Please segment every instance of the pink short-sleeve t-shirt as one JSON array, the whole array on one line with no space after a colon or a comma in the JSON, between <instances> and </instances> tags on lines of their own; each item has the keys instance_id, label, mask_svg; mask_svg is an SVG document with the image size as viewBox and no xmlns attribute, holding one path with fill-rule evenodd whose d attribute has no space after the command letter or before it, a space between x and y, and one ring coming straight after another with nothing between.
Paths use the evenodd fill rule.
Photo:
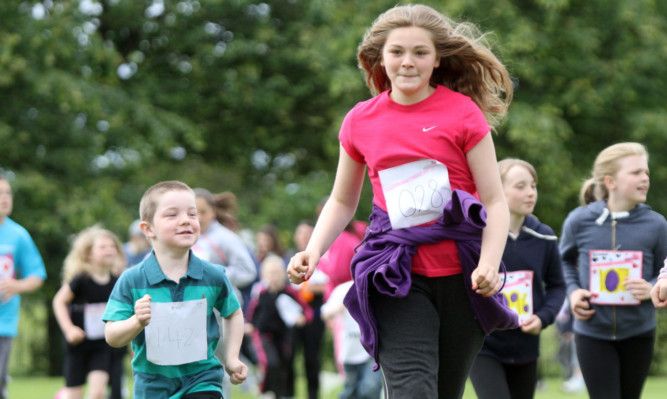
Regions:
<instances>
[{"instance_id":1,"label":"pink short-sleeve t-shirt","mask_svg":"<svg viewBox=\"0 0 667 399\"><path fill-rule=\"evenodd\" d=\"M341 145L350 157L356 161L367 165L376 205L386 211L387 207L379 175L380 171L424 159L436 160L446 166L452 190L459 189L477 196L477 192L465 155L490 132L490 128L481 110L469 97L442 86L438 86L433 94L421 102L407 106L396 103L390 99L388 90L373 98L358 104L345 116L339 135ZM434 278L461 273L461 269L456 246L453 241L446 240L438 243L421 245L413 259L412 272Z\"/></svg>"}]
</instances>

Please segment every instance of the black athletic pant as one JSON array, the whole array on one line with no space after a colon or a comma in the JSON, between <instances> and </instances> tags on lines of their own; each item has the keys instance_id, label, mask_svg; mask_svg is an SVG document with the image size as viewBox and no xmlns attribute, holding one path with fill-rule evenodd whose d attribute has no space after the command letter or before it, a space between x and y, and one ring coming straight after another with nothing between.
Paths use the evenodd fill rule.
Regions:
<instances>
[{"instance_id":1,"label":"black athletic pant","mask_svg":"<svg viewBox=\"0 0 667 399\"><path fill-rule=\"evenodd\" d=\"M617 341L602 340L579 334L575 334L575 341L578 358L590 399L639 399L648 374L653 354L655 335L655 329L647 333Z\"/></svg>"},{"instance_id":2,"label":"black athletic pant","mask_svg":"<svg viewBox=\"0 0 667 399\"><path fill-rule=\"evenodd\" d=\"M370 294L371 307L377 320L379 340L379 361L385 380L385 396L390 399L422 398L457 399L462 397L470 368L483 343L484 335L475 317L465 290L471 288L465 286L462 275L430 278L413 274L411 288L406 298L395 298L380 294L372 287Z\"/></svg>"},{"instance_id":3,"label":"black athletic pant","mask_svg":"<svg viewBox=\"0 0 667 399\"><path fill-rule=\"evenodd\" d=\"M478 355L474 363L470 374L470 378L478 398L479 399L533 399L537 381L537 361L519 365L511 364L505 364L492 357L483 355Z\"/></svg>"}]
</instances>

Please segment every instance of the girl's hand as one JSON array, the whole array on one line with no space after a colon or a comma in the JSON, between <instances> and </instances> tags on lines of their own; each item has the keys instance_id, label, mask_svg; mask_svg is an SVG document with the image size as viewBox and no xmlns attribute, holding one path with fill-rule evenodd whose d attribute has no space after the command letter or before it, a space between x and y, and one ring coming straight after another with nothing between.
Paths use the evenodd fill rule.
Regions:
<instances>
[{"instance_id":1,"label":"girl's hand","mask_svg":"<svg viewBox=\"0 0 667 399\"><path fill-rule=\"evenodd\" d=\"M320 258L319 254L313 251L306 250L296 253L291 259L287 268L288 277L293 284L300 284L303 282L308 280L313 273Z\"/></svg>"},{"instance_id":2,"label":"girl's hand","mask_svg":"<svg viewBox=\"0 0 667 399\"><path fill-rule=\"evenodd\" d=\"M655 307L658 308L667 308L667 279L663 278L658 280L655 286L651 290L651 298Z\"/></svg>"},{"instance_id":3,"label":"girl's hand","mask_svg":"<svg viewBox=\"0 0 667 399\"><path fill-rule=\"evenodd\" d=\"M573 316L576 318L583 321L591 318L595 312L595 310L591 308L589 301L590 298L594 296L593 292L583 289L576 289L570 296L570 305Z\"/></svg>"},{"instance_id":4,"label":"girl's hand","mask_svg":"<svg viewBox=\"0 0 667 399\"><path fill-rule=\"evenodd\" d=\"M478 294L488 297L494 295L500 290L502 283L498 274L498 268L487 264L480 264L473 272L471 276L472 282L472 289Z\"/></svg>"},{"instance_id":5,"label":"girl's hand","mask_svg":"<svg viewBox=\"0 0 667 399\"><path fill-rule=\"evenodd\" d=\"M533 314L526 320L521 324L521 328L522 332L529 334L535 335L539 335L542 329L542 321L537 315Z\"/></svg>"},{"instance_id":6,"label":"girl's hand","mask_svg":"<svg viewBox=\"0 0 667 399\"><path fill-rule=\"evenodd\" d=\"M642 301L647 300L651 298L651 294L652 284L644 279L638 278L640 279L632 278L627 278L624 284L626 290L636 299Z\"/></svg>"},{"instance_id":7,"label":"girl's hand","mask_svg":"<svg viewBox=\"0 0 667 399\"><path fill-rule=\"evenodd\" d=\"M300 314L295 322L295 326L297 327L301 327L305 325L306 323L306 319L304 315L302 314Z\"/></svg>"},{"instance_id":8,"label":"girl's hand","mask_svg":"<svg viewBox=\"0 0 667 399\"><path fill-rule=\"evenodd\" d=\"M151 310L150 303L152 299L147 293L143 297L136 301L135 306L135 314L138 321L142 327L146 326L150 323L151 315Z\"/></svg>"},{"instance_id":9,"label":"girl's hand","mask_svg":"<svg viewBox=\"0 0 667 399\"><path fill-rule=\"evenodd\" d=\"M247 378L248 372L248 367L242 362L238 358L227 358L225 363L225 367L226 371L230 377L231 383L236 385L242 383Z\"/></svg>"},{"instance_id":10,"label":"girl's hand","mask_svg":"<svg viewBox=\"0 0 667 399\"><path fill-rule=\"evenodd\" d=\"M65 333L65 338L67 342L71 345L77 345L85 339L85 331L77 326L71 326Z\"/></svg>"}]
</instances>

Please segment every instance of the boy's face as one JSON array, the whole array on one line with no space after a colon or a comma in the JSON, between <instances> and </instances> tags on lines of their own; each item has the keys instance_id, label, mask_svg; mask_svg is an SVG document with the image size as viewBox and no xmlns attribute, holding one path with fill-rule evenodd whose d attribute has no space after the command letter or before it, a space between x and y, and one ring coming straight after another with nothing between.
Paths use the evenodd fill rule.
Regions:
<instances>
[{"instance_id":1,"label":"boy's face","mask_svg":"<svg viewBox=\"0 0 667 399\"><path fill-rule=\"evenodd\" d=\"M200 229L195 202L195 198L193 193L185 190L176 190L166 192L159 198L155 214L153 218L153 223L142 222L142 230L146 236L152 240L154 245L159 244L167 247L188 249L196 243L199 237Z\"/></svg>"},{"instance_id":2,"label":"boy's face","mask_svg":"<svg viewBox=\"0 0 667 399\"><path fill-rule=\"evenodd\" d=\"M12 212L13 202L11 187L8 181L0 179L0 221L3 221L5 217L9 216Z\"/></svg>"}]
</instances>

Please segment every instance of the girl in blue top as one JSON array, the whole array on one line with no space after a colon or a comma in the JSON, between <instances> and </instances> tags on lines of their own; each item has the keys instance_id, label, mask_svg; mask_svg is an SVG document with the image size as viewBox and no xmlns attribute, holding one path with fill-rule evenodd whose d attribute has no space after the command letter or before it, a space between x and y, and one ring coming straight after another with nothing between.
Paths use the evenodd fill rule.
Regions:
<instances>
[{"instance_id":1,"label":"girl in blue top","mask_svg":"<svg viewBox=\"0 0 667 399\"><path fill-rule=\"evenodd\" d=\"M643 145L636 143L619 143L604 149L595 160L592 178L583 185L581 198L584 205L570 212L563 225L560 249L574 323L575 340L578 357L590 399L628 399L639 398L650 367L654 346L656 322L654 309L650 301L650 293L667 253L667 220L645 204L650 184L647 152Z\"/></svg>"}]
</instances>

